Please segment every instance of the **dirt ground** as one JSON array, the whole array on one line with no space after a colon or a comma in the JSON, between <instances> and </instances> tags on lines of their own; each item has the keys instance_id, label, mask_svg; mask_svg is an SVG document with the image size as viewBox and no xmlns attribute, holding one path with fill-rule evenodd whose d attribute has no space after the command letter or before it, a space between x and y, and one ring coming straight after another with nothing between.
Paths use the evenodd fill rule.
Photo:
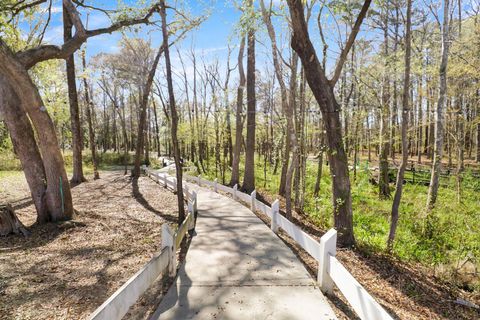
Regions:
<instances>
[{"instance_id":1,"label":"dirt ground","mask_svg":"<svg viewBox=\"0 0 480 320\"><path fill-rule=\"evenodd\" d=\"M480 305L480 294L455 289L432 275L428 269L420 265L410 264L398 261L392 257L384 255L369 255L359 250L337 249L337 258L355 278L384 308L394 319L423 320L442 319L461 320L469 320L480 319L480 311L475 309L459 305L453 302L458 297ZM316 260L300 247L285 233L281 231L280 237L294 252L303 263L312 276L316 278L318 267ZM328 296L329 301L339 319L359 319L339 290L335 287L334 294ZM321 230L309 221L307 217L294 213L294 222L318 241L325 231ZM268 224L270 219L264 214L257 210L256 215ZM267 203L272 203L274 199L270 197L265 197L261 199ZM285 204L281 202L281 206L283 209Z\"/></svg>"},{"instance_id":2,"label":"dirt ground","mask_svg":"<svg viewBox=\"0 0 480 320\"><path fill-rule=\"evenodd\" d=\"M12 204L19 218L32 232L31 237L11 236L0 239L0 319L84 319L110 296L117 289L146 263L161 246L161 225L166 222L174 224L177 216L176 195L162 188L148 178L142 177L137 181L133 181L121 172L115 171L102 171L100 180L90 180L72 189L76 213L73 220L59 224L35 225L35 213L33 205L30 200L27 185L22 176L2 177L0 183L0 200ZM155 306L146 306L148 299L144 298L136 305L143 315ZM135 310L131 310L128 318L143 319L142 315L135 315ZM158 288L151 294L156 295L165 288ZM156 286L162 286L161 280Z\"/></svg>"}]
</instances>

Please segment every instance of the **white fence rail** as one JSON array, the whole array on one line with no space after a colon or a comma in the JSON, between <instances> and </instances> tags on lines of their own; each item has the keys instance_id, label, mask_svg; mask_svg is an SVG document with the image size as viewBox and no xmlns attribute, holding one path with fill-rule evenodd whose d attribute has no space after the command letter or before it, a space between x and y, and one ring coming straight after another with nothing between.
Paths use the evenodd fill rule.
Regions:
<instances>
[{"instance_id":1,"label":"white fence rail","mask_svg":"<svg viewBox=\"0 0 480 320\"><path fill-rule=\"evenodd\" d=\"M228 194L231 194L234 199L249 203L252 208L262 212L270 218L271 222L271 229L276 233L280 227L318 262L318 283L322 291L328 293L332 293L334 284L338 287L359 317L363 320L389 320L393 319L382 307L361 285L335 257L336 253L336 230L331 229L321 238L319 242L283 216L279 212L279 204L277 199L271 207L256 199L256 192L251 193L253 196L240 192L237 185L232 188L227 187L217 183L209 181L200 177L184 176L189 181L194 182L199 185L212 186L216 192L221 191Z\"/></svg>"},{"instance_id":2,"label":"white fence rail","mask_svg":"<svg viewBox=\"0 0 480 320\"><path fill-rule=\"evenodd\" d=\"M129 309L147 289L148 289L155 279L166 270L169 265L171 250L165 247L156 255L139 271L132 277L100 306L94 313L90 315L89 319L93 320L120 319L127 313Z\"/></svg>"},{"instance_id":3,"label":"white fence rail","mask_svg":"<svg viewBox=\"0 0 480 320\"><path fill-rule=\"evenodd\" d=\"M188 215L178 229L174 231L166 224L162 225L162 249L140 270L133 276L112 295L99 307L92 313L88 319L93 320L118 320L123 318L130 308L143 294L161 274L168 271L170 276L175 276L176 270L176 252L186 234L190 230L194 229L195 221L195 214L197 210L197 196L195 191L191 191L185 186L184 191L185 198L188 204ZM165 175L161 175L152 171L146 167L142 167L146 174L161 185L174 191L176 190L176 182L174 177L170 179Z\"/></svg>"}]
</instances>

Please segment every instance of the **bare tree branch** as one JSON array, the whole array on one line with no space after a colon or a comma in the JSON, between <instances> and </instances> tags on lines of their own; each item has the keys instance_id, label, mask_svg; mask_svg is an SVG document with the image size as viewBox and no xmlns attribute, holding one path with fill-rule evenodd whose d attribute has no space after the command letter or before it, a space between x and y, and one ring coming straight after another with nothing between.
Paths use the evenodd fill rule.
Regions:
<instances>
[{"instance_id":1,"label":"bare tree branch","mask_svg":"<svg viewBox=\"0 0 480 320\"><path fill-rule=\"evenodd\" d=\"M341 74L342 69L347 57L348 53L352 46L359 31L361 25L365 17L371 3L371 0L365 0L365 1L353 27L345 46L342 50L338 61L335 70L333 78L329 82L334 86L338 80Z\"/></svg>"}]
</instances>

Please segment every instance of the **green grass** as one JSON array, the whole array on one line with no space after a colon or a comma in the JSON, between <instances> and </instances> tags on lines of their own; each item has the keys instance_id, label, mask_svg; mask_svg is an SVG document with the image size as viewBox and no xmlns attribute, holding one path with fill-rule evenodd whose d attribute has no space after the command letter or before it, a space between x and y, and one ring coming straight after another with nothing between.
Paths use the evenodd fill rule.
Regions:
<instances>
[{"instance_id":1,"label":"green grass","mask_svg":"<svg viewBox=\"0 0 480 320\"><path fill-rule=\"evenodd\" d=\"M99 169L103 170L107 170L113 167L123 166L124 162L123 151L119 153L113 152L99 153L97 154L99 165ZM0 153L0 172L21 171L22 167L20 162L11 151L3 150ZM82 159L83 163L84 173L87 174L93 173L93 167L91 153L84 150ZM73 157L72 152L69 150L62 153L67 172L72 172L72 167ZM131 153L127 154L127 162L129 166L133 165L134 155ZM151 160L154 162L157 160Z\"/></svg>"},{"instance_id":2,"label":"green grass","mask_svg":"<svg viewBox=\"0 0 480 320\"><path fill-rule=\"evenodd\" d=\"M462 203L457 203L455 177L448 178L440 189L436 207L428 214L425 209L428 185L407 183L404 188L400 209L400 217L393 254L403 261L414 261L430 266L440 266L450 272L462 261L468 257L480 268L480 202L478 195L479 179L466 172L464 177ZM369 182L370 172L366 170L366 164L362 163L357 173L356 182L351 175L352 189L352 198L355 236L360 250L370 252L385 252L390 223L391 199L379 200L377 188ZM333 222L331 196L331 179L328 166L324 166L319 197L314 197L313 193L316 176L317 163L307 161L305 212L314 223L324 229L332 228ZM277 194L280 178L280 166L274 175L273 170L267 162L267 180L264 179L263 158L256 157L255 172L257 190L272 195ZM215 176L215 165L209 162L205 178L214 180ZM230 181L230 172L227 172L225 182ZM243 176L243 161L240 166ZM394 192L392 183L392 197Z\"/></svg>"}]
</instances>

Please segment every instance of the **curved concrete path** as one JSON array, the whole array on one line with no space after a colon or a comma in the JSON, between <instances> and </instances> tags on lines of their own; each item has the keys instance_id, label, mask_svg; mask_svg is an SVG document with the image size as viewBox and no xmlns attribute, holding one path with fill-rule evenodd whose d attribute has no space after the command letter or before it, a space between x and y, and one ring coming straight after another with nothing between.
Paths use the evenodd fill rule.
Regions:
<instances>
[{"instance_id":1,"label":"curved concrete path","mask_svg":"<svg viewBox=\"0 0 480 320\"><path fill-rule=\"evenodd\" d=\"M181 265L177 278L151 319L274 319L278 320L309 319L336 319L334 313L323 295L302 264L288 247L249 209L230 198L192 184L187 184L191 188L196 189L198 194L198 217L196 227L196 235L192 241L186 257L185 263Z\"/></svg>"}]
</instances>

